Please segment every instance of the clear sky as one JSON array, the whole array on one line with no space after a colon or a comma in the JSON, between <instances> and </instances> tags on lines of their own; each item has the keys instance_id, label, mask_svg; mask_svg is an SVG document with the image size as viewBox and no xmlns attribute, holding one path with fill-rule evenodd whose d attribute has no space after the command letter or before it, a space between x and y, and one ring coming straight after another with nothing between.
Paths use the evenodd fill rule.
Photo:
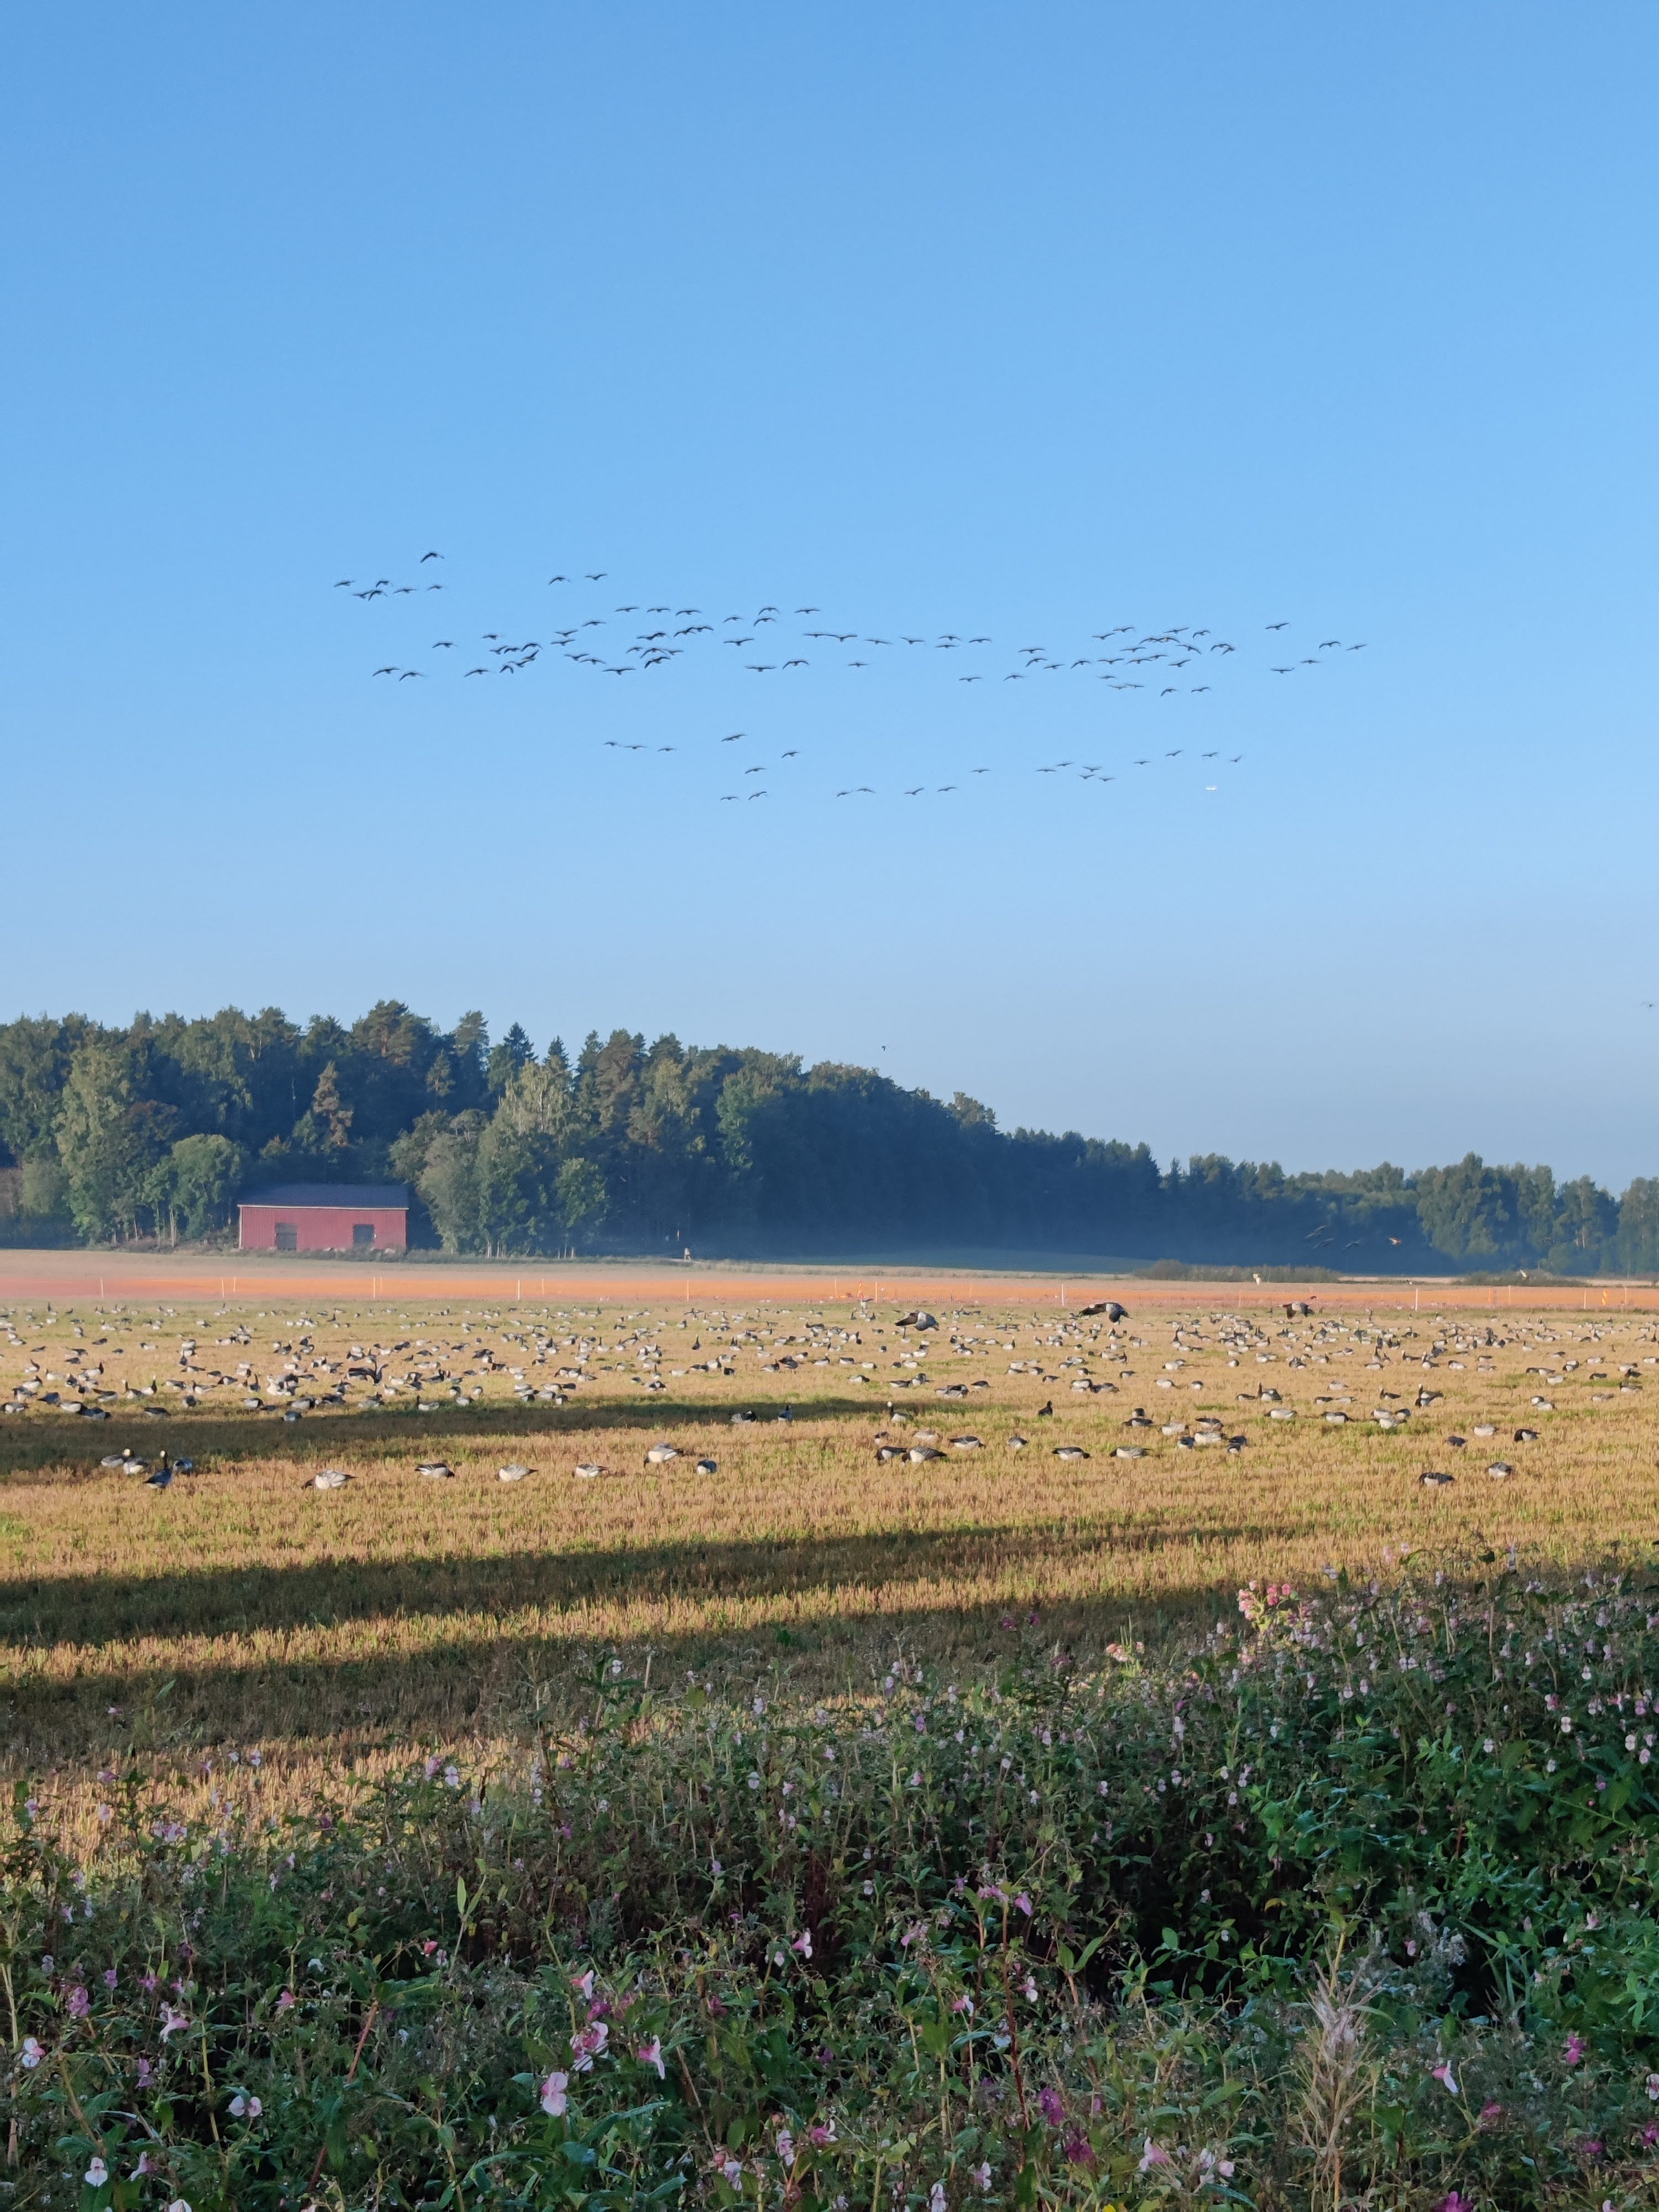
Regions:
<instances>
[{"instance_id":1,"label":"clear sky","mask_svg":"<svg viewBox=\"0 0 1659 2212\"><path fill-rule=\"evenodd\" d=\"M0 1011L356 1011L391 994L447 1023L470 1005L546 1039L617 1025L863 1062L1027 1122L1311 1166L1521 1157L1612 1181L1658 1170L1654 714L1656 15L1650 5L1215 4L456 5L54 6L14 9L0 105L5 349L5 834L0 873ZM656 605L708 620L672 664L612 678ZM535 660L503 678L490 644L533 641Z\"/></svg>"}]
</instances>

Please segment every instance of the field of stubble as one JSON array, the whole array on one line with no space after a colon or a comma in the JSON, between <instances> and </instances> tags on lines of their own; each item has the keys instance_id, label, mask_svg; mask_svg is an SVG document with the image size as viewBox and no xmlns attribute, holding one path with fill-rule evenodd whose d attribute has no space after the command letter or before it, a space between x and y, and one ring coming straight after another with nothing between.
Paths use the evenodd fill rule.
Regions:
<instances>
[{"instance_id":1,"label":"field of stubble","mask_svg":"<svg viewBox=\"0 0 1659 2212\"><path fill-rule=\"evenodd\" d=\"M1659 1528L1655 1317L1524 1314L1139 1310L1121 1323L1032 1305L939 1311L936 1330L901 1327L903 1308L499 1309L115 1310L0 1314L0 1551L5 1768L54 1778L59 1806L74 1806L118 1754L145 1753L177 1802L256 1752L266 1806L306 1798L343 1766L401 1766L412 1747L507 1744L613 1647L658 1674L774 1668L818 1695L866 1682L901 1644L967 1670L995 1656L1008 1614L1035 1610L1082 1651L1232 1599L1241 1583L1389 1571L1403 1549L1504 1550L1555 1565L1647 1541ZM163 1450L196 1463L162 1488L109 1460L126 1447L155 1473Z\"/></svg>"}]
</instances>

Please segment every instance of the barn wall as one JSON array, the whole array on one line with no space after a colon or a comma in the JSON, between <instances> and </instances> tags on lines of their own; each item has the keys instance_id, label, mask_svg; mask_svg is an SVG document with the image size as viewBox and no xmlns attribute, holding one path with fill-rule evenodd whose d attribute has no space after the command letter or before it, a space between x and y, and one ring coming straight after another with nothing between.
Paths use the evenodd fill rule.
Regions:
<instances>
[{"instance_id":1,"label":"barn wall","mask_svg":"<svg viewBox=\"0 0 1659 2212\"><path fill-rule=\"evenodd\" d=\"M403 1208L351 1208L321 1206L289 1207L244 1204L240 1209L240 1246L245 1249L275 1249L277 1221L295 1224L298 1251L349 1250L352 1247L353 1225L367 1222L375 1225L375 1249L405 1249L407 1243L407 1210Z\"/></svg>"}]
</instances>

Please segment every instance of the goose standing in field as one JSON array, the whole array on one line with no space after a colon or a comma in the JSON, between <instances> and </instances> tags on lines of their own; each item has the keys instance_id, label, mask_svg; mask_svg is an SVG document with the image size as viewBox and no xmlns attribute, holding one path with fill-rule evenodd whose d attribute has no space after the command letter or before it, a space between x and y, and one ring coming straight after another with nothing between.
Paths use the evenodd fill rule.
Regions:
<instances>
[{"instance_id":1,"label":"goose standing in field","mask_svg":"<svg viewBox=\"0 0 1659 2212\"><path fill-rule=\"evenodd\" d=\"M454 1479L454 1469L447 1463L442 1462L419 1462L416 1472L423 1478L436 1480Z\"/></svg>"},{"instance_id":2,"label":"goose standing in field","mask_svg":"<svg viewBox=\"0 0 1659 2212\"><path fill-rule=\"evenodd\" d=\"M509 1483L521 1480L527 1477L532 1470L526 1464L514 1462L500 1466L497 1470L498 1480Z\"/></svg>"},{"instance_id":3,"label":"goose standing in field","mask_svg":"<svg viewBox=\"0 0 1659 2212\"><path fill-rule=\"evenodd\" d=\"M334 1491L343 1487L350 1479L347 1472L339 1468L325 1468L318 1471L307 1486L320 1491Z\"/></svg>"}]
</instances>

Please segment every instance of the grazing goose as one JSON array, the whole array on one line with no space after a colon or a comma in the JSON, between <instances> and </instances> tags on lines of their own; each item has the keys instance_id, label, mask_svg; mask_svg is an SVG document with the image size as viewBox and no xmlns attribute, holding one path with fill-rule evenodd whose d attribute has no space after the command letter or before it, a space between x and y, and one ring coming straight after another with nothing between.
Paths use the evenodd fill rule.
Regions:
<instances>
[{"instance_id":1,"label":"grazing goose","mask_svg":"<svg viewBox=\"0 0 1659 2212\"><path fill-rule=\"evenodd\" d=\"M1450 1486L1456 1479L1449 1473L1435 1471L1425 1471L1419 1474L1419 1480L1421 1486L1431 1487L1443 1487Z\"/></svg>"},{"instance_id":2,"label":"grazing goose","mask_svg":"<svg viewBox=\"0 0 1659 2212\"><path fill-rule=\"evenodd\" d=\"M527 1477L532 1470L527 1465L515 1462L500 1466L497 1471L499 1480L504 1482L517 1482Z\"/></svg>"},{"instance_id":3,"label":"grazing goose","mask_svg":"<svg viewBox=\"0 0 1659 2212\"><path fill-rule=\"evenodd\" d=\"M350 1479L347 1472L339 1468L327 1468L318 1470L308 1486L320 1491L333 1491L343 1487Z\"/></svg>"},{"instance_id":4,"label":"grazing goose","mask_svg":"<svg viewBox=\"0 0 1659 2212\"><path fill-rule=\"evenodd\" d=\"M599 1462L579 1462L574 1470L577 1476L586 1480L592 1480L602 1475L605 1471Z\"/></svg>"},{"instance_id":5,"label":"grazing goose","mask_svg":"<svg viewBox=\"0 0 1659 2212\"><path fill-rule=\"evenodd\" d=\"M1513 1440L1516 1443L1537 1441L1539 1432L1529 1427L1518 1427L1514 1431Z\"/></svg>"},{"instance_id":6,"label":"grazing goose","mask_svg":"<svg viewBox=\"0 0 1659 2212\"><path fill-rule=\"evenodd\" d=\"M665 1442L659 1442L648 1448L645 1455L646 1464L652 1466L662 1465L674 1460L679 1456L677 1448Z\"/></svg>"},{"instance_id":7,"label":"grazing goose","mask_svg":"<svg viewBox=\"0 0 1659 2212\"><path fill-rule=\"evenodd\" d=\"M1129 1317L1127 1309L1115 1301L1109 1298L1087 1304L1079 1310L1080 1318L1103 1316L1113 1324Z\"/></svg>"},{"instance_id":8,"label":"grazing goose","mask_svg":"<svg viewBox=\"0 0 1659 2212\"><path fill-rule=\"evenodd\" d=\"M1054 1455L1058 1459L1068 1462L1088 1459L1091 1455L1087 1450L1076 1445L1066 1445L1054 1448Z\"/></svg>"},{"instance_id":9,"label":"grazing goose","mask_svg":"<svg viewBox=\"0 0 1659 2212\"><path fill-rule=\"evenodd\" d=\"M909 1448L908 1457L913 1464L943 1458L945 1454L935 1447L917 1444Z\"/></svg>"},{"instance_id":10,"label":"grazing goose","mask_svg":"<svg viewBox=\"0 0 1659 2212\"><path fill-rule=\"evenodd\" d=\"M421 1477L430 1479L454 1479L454 1469L447 1463L440 1461L418 1463L416 1472Z\"/></svg>"},{"instance_id":11,"label":"grazing goose","mask_svg":"<svg viewBox=\"0 0 1659 2212\"><path fill-rule=\"evenodd\" d=\"M696 1472L704 1475L713 1475L718 1472L718 1463L714 1459L705 1457L698 1460L696 1464Z\"/></svg>"},{"instance_id":12,"label":"grazing goose","mask_svg":"<svg viewBox=\"0 0 1659 2212\"><path fill-rule=\"evenodd\" d=\"M1146 1455L1144 1448L1139 1446L1121 1445L1115 1448L1114 1455L1120 1459L1129 1460L1138 1460Z\"/></svg>"},{"instance_id":13,"label":"grazing goose","mask_svg":"<svg viewBox=\"0 0 1659 2212\"><path fill-rule=\"evenodd\" d=\"M1496 1461L1488 1465L1486 1471L1489 1476L1495 1480L1504 1480L1513 1472L1510 1463Z\"/></svg>"},{"instance_id":14,"label":"grazing goose","mask_svg":"<svg viewBox=\"0 0 1659 2212\"><path fill-rule=\"evenodd\" d=\"M1010 1451L1019 1451L1027 1448L1029 1440L1022 1434L1016 1432L1008 1438L1007 1448Z\"/></svg>"},{"instance_id":15,"label":"grazing goose","mask_svg":"<svg viewBox=\"0 0 1659 2212\"><path fill-rule=\"evenodd\" d=\"M951 1446L957 1450L969 1451L982 1449L982 1439L976 1435L966 1434L950 1437Z\"/></svg>"}]
</instances>

